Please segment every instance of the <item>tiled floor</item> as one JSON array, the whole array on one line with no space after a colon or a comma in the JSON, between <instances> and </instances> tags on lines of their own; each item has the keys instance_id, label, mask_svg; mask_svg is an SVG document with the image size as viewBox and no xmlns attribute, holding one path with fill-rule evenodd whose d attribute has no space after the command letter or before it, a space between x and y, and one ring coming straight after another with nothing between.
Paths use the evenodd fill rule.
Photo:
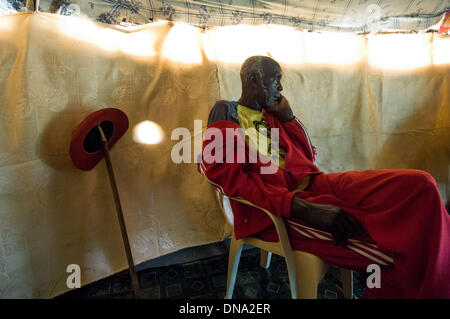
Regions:
<instances>
[{"instance_id":1,"label":"tiled floor","mask_svg":"<svg viewBox=\"0 0 450 319\"><path fill-rule=\"evenodd\" d=\"M188 298L205 299L216 298L223 299L225 295L227 275L228 254L221 255L183 263L153 268L142 269L137 272L140 285L147 299ZM252 248L243 251L241 257L233 298L246 299L290 299L290 294L288 284L288 276L284 257L273 255L270 268L266 269L259 266L259 249ZM84 299L111 298L117 299L132 298L131 285L128 270L117 274L56 297L60 299L67 299L80 298ZM343 298L339 272L339 268L332 266L319 285L318 298L335 299ZM354 272L354 292L356 297L361 297L364 291L364 273Z\"/></svg>"}]
</instances>

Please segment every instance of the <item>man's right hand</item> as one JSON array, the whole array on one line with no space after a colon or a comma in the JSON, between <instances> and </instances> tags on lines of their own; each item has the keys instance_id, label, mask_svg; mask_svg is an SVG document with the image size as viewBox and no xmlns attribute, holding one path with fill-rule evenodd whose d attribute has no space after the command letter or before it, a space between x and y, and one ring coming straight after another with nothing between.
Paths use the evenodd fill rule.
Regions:
<instances>
[{"instance_id":1,"label":"man's right hand","mask_svg":"<svg viewBox=\"0 0 450 319\"><path fill-rule=\"evenodd\" d=\"M291 120L294 119L294 115L289 103L285 97L281 95L280 95L275 104L267 107L266 110L268 112L275 116L281 122L286 122Z\"/></svg>"},{"instance_id":2,"label":"man's right hand","mask_svg":"<svg viewBox=\"0 0 450 319\"><path fill-rule=\"evenodd\" d=\"M291 216L301 218L313 227L325 231L330 232L335 240L337 245L345 246L349 237L364 230L357 219L344 210L336 206L332 205L319 204L311 203L301 199L294 197L292 203L292 207Z\"/></svg>"}]
</instances>

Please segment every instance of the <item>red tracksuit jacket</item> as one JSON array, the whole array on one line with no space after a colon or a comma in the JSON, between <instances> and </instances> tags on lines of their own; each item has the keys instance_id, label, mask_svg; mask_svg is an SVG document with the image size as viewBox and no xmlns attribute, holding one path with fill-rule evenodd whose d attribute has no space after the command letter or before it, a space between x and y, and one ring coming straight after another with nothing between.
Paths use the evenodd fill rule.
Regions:
<instances>
[{"instance_id":1,"label":"red tracksuit jacket","mask_svg":"<svg viewBox=\"0 0 450 319\"><path fill-rule=\"evenodd\" d=\"M203 143L203 159L198 165L198 170L221 192L231 198L238 197L245 199L256 206L264 208L277 216L290 217L291 204L294 194L290 191L295 190L307 175L320 174L320 170L314 165L315 150L302 123L296 118L288 122L281 123L274 117L263 109L263 114L270 127L279 129L279 141L280 147L286 149L285 169L279 168L275 174L260 174L260 168L271 164L262 162L258 156L256 164L249 161L249 151L243 136L237 136L232 143L226 143L226 128L236 129L240 128L236 118L232 116L233 111L237 106L237 102L218 101L211 112L212 115L219 114L218 118L223 120L215 121L211 117L204 136L208 136L208 130L217 129L222 132L223 152L223 163L218 162L210 159L216 153L204 151L214 139L205 139ZM259 209L236 201L230 200L234 215L234 231L237 239L255 234L269 227L272 223L271 219ZM244 163L237 163L237 151L245 151L246 158Z\"/></svg>"}]
</instances>

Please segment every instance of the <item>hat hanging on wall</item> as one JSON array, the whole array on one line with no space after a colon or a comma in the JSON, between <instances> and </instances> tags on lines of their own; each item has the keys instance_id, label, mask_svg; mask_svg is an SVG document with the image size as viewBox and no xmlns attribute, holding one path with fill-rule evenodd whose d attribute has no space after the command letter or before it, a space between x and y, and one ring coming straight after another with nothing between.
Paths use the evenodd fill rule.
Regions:
<instances>
[{"instance_id":1,"label":"hat hanging on wall","mask_svg":"<svg viewBox=\"0 0 450 319\"><path fill-rule=\"evenodd\" d=\"M128 118L124 112L115 108L105 108L90 114L72 131L72 137L70 145L70 156L75 166L82 170L88 171L95 167L104 156L108 173L120 226L123 241L127 258L133 291L135 298L140 298L142 295L139 287L128 237L117 187L109 154L109 149L113 147L118 140L124 135L129 126Z\"/></svg>"},{"instance_id":2,"label":"hat hanging on wall","mask_svg":"<svg viewBox=\"0 0 450 319\"><path fill-rule=\"evenodd\" d=\"M124 112L115 108L106 108L92 113L83 120L72 132L72 138L70 146L70 155L73 163L79 168L87 171L92 169L104 157L100 132L97 126L99 125L102 129L108 142L108 149L111 149L114 145L123 135L127 130L129 126L128 118Z\"/></svg>"}]
</instances>

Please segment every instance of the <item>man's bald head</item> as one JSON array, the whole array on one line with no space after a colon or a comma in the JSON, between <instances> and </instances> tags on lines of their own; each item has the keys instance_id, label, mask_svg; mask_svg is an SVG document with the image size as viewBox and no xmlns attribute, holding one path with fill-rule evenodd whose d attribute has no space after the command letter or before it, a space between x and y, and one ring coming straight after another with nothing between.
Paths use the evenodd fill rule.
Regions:
<instances>
[{"instance_id":1,"label":"man's bald head","mask_svg":"<svg viewBox=\"0 0 450 319\"><path fill-rule=\"evenodd\" d=\"M245 60L241 68L240 75L242 83L242 96L240 100L243 101L249 105L256 103L259 107L266 107L277 103L281 97L280 93L283 89L281 83L281 66L273 59L266 56L253 56Z\"/></svg>"},{"instance_id":2,"label":"man's bald head","mask_svg":"<svg viewBox=\"0 0 450 319\"><path fill-rule=\"evenodd\" d=\"M241 67L240 74L242 84L243 88L251 81L254 74L258 74L262 78L266 73L271 71L272 69L277 67L281 69L277 61L269 57L265 56L253 56L246 59Z\"/></svg>"}]
</instances>

